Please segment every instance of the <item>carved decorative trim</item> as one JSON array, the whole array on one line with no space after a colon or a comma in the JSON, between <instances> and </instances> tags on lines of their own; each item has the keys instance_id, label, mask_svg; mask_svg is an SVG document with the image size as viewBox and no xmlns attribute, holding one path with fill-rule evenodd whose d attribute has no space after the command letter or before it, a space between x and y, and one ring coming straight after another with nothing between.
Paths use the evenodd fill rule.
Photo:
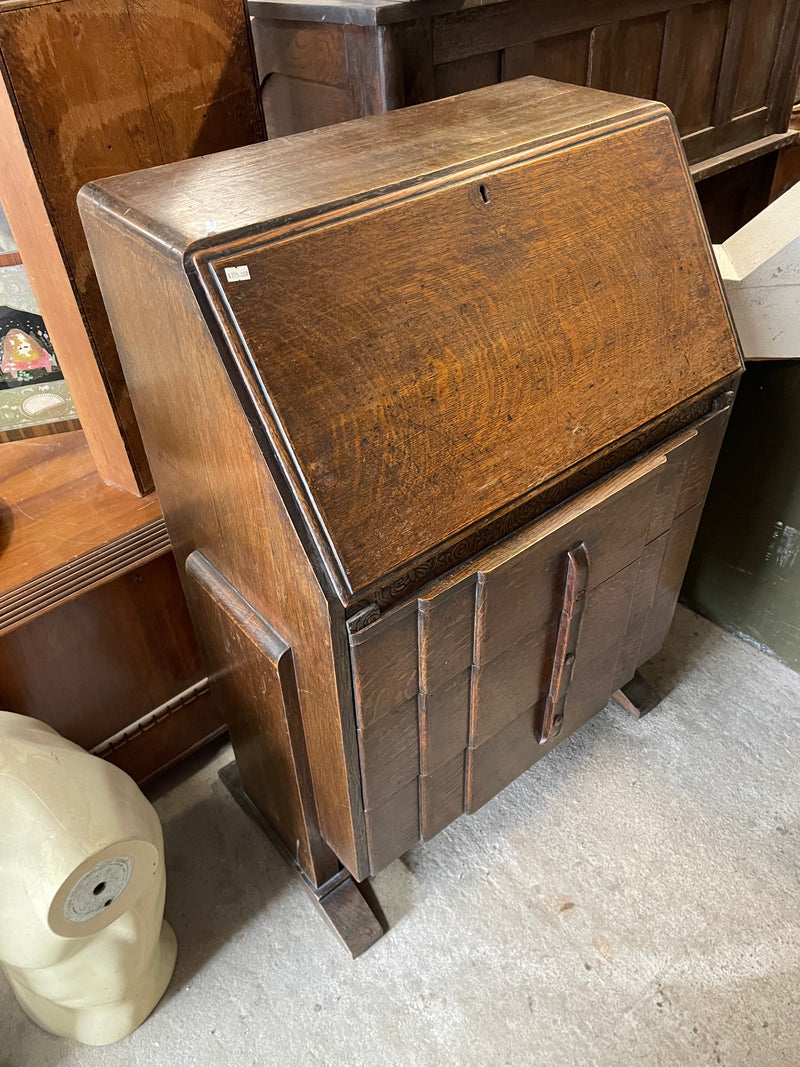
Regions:
<instances>
[{"instance_id":1,"label":"carved decorative trim","mask_svg":"<svg viewBox=\"0 0 800 1067\"><path fill-rule=\"evenodd\" d=\"M103 759L168 717L210 691L210 681L206 677L124 728L120 731L91 749L91 754Z\"/></svg>"},{"instance_id":2,"label":"carved decorative trim","mask_svg":"<svg viewBox=\"0 0 800 1067\"><path fill-rule=\"evenodd\" d=\"M352 634L359 632L376 621L380 616L380 609L376 603L371 603L359 610L356 614L349 617L347 621L347 625L348 631Z\"/></svg>"}]
</instances>

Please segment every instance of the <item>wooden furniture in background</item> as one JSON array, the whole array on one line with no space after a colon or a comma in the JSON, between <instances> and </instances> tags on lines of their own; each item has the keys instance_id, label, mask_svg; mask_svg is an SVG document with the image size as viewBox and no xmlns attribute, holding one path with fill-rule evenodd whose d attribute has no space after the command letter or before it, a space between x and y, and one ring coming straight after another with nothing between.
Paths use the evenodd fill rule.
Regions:
<instances>
[{"instance_id":1,"label":"wooden furniture in background","mask_svg":"<svg viewBox=\"0 0 800 1067\"><path fill-rule=\"evenodd\" d=\"M603 0L593 3L571 0L558 4L537 0L250 0L257 60L269 137L274 137L430 100L529 74L662 101L674 111L713 241L722 241L767 205L780 150L797 142L797 131L788 128L800 46L800 0Z\"/></svg>"},{"instance_id":2,"label":"wooden furniture in background","mask_svg":"<svg viewBox=\"0 0 800 1067\"><path fill-rule=\"evenodd\" d=\"M71 740L110 759L143 782L223 729L221 713L210 695L160 509L154 495L143 499L101 483L83 433L74 432L2 445L0 457L0 706L47 722Z\"/></svg>"},{"instance_id":3,"label":"wooden furniture in background","mask_svg":"<svg viewBox=\"0 0 800 1067\"><path fill-rule=\"evenodd\" d=\"M80 194L82 215L204 654L229 709L231 736L245 790L316 886L335 877L338 862L360 880L465 812L472 812L602 707L665 638L741 365L708 241L673 121L663 106L531 77L406 110L141 174L94 183ZM156 366L141 355L156 343L164 353Z\"/></svg>"},{"instance_id":4,"label":"wooden furniture in background","mask_svg":"<svg viewBox=\"0 0 800 1067\"><path fill-rule=\"evenodd\" d=\"M77 189L90 179L259 141L264 134L243 0L0 0L0 197L86 434L66 435L73 443L41 441L0 447L0 498L7 496L15 525L0 559L3 575L0 633L0 699L9 709L40 717L67 736L120 762L139 779L146 778L222 728L222 714L203 690L196 643L157 500L153 494L150 474L77 212ZM158 342L142 354L154 364L163 357Z\"/></svg>"},{"instance_id":5,"label":"wooden furniture in background","mask_svg":"<svg viewBox=\"0 0 800 1067\"><path fill-rule=\"evenodd\" d=\"M778 157L771 193L771 199L776 199L800 180L800 144L796 141L780 150ZM789 125L790 129L795 132L800 140L800 83L795 91L795 99Z\"/></svg>"},{"instance_id":6,"label":"wooden furniture in background","mask_svg":"<svg viewBox=\"0 0 800 1067\"><path fill-rule=\"evenodd\" d=\"M153 484L77 212L76 192L88 180L250 143L265 135L254 79L249 32L241 0L0 0L0 154L3 160L0 196L102 479L133 492L148 492Z\"/></svg>"},{"instance_id":7,"label":"wooden furniture in background","mask_svg":"<svg viewBox=\"0 0 800 1067\"><path fill-rule=\"evenodd\" d=\"M589 4L582 0L488 0L249 0L268 133L270 138L447 96L529 74L665 102L674 112L685 151L698 179L748 157L775 149L785 141L800 46L800 2L796 0L606 0Z\"/></svg>"}]
</instances>

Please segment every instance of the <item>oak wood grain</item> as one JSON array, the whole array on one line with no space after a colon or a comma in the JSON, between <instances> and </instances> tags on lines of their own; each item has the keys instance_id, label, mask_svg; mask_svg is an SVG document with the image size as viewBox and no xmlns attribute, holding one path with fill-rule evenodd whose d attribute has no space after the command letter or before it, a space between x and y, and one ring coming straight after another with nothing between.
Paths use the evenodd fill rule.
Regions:
<instances>
[{"instance_id":1,"label":"oak wood grain","mask_svg":"<svg viewBox=\"0 0 800 1067\"><path fill-rule=\"evenodd\" d=\"M303 725L321 835L352 873L362 879L368 872L352 691L341 607L336 615L303 548L217 355L217 348L198 309L181 260L168 257L133 230L119 229L101 214L92 220L93 253L109 311L117 329L117 343L132 389L139 399L137 414L150 448L151 460L179 569L191 551L198 550L218 569L224 567L225 578L296 653L295 666ZM197 588L187 579L183 584L195 623L203 610ZM204 634L206 648L224 646L224 634L210 625ZM164 356L158 361L140 359L139 353L157 348ZM215 419L201 417L210 397L214 398ZM149 307L156 275L160 280L157 305ZM174 374L182 379L180 392L169 386ZM248 704L228 714L253 714ZM116 268L120 258L127 264L124 278ZM258 794L245 779L248 795Z\"/></svg>"},{"instance_id":2,"label":"oak wood grain","mask_svg":"<svg viewBox=\"0 0 800 1067\"><path fill-rule=\"evenodd\" d=\"M338 870L338 861L320 837L301 718L292 650L207 560L196 550L186 558L186 572L205 596L194 599L198 619L207 619L199 628L201 642L205 634L223 632L224 646L212 641L204 650L222 706L237 709L238 713L230 716L229 727L242 780L249 782L248 795L280 837L285 847L317 886L325 882ZM270 737L268 756L261 740L266 734Z\"/></svg>"},{"instance_id":3,"label":"oak wood grain","mask_svg":"<svg viewBox=\"0 0 800 1067\"><path fill-rule=\"evenodd\" d=\"M354 593L411 564L421 551L454 538L490 514L661 416L679 401L738 369L738 357L729 345L729 324L713 267L699 241L689 253L683 228L664 227L665 220L694 215L689 179L678 166L650 171L647 186L657 191L650 216L641 196L639 159L665 159L679 151L669 122L658 120L498 171L486 170L471 188L460 185L360 216L358 224L322 226L222 258L214 268L234 318L258 375L267 385L264 398L285 439L342 574L341 581ZM586 191L602 160L628 176L613 214L602 213ZM372 270L353 278L344 292L335 283L351 261L366 262L373 247L383 251L377 290ZM293 280L300 272L320 298L298 315L292 304ZM568 220L550 209L556 191L579 205ZM618 390L619 377L636 365L641 387L632 395ZM397 522L396 499L402 488L418 505ZM224 272L246 261L251 283L224 280ZM568 385L549 368L571 359L577 368ZM438 355L447 345L459 370L454 376ZM695 316L703 307L702 347L695 343ZM257 295L267 283L275 297L266 309ZM336 293L336 326L333 330L326 293ZM488 412L491 437L472 430ZM463 254L448 260L446 249L455 238ZM500 321L508 330L488 332L485 325ZM576 271L583 281L577 290L567 284ZM358 502L364 497L372 502L366 513ZM415 237L426 232L424 252Z\"/></svg>"},{"instance_id":4,"label":"oak wood grain","mask_svg":"<svg viewBox=\"0 0 800 1067\"><path fill-rule=\"evenodd\" d=\"M300 716L321 837L357 877L376 871L465 810L473 810L556 743L537 744L563 605L567 554L584 543L590 562L586 604L564 693L562 738L593 716L664 633L741 362L678 136L664 108L532 77L237 152L95 183L81 193L81 207L178 559L204 557L292 651ZM256 781L271 774L273 730L259 706L260 667L250 661L228 715L248 728L254 755L245 774ZM211 659L224 667L231 660L230 635L204 611L189 581L186 594ZM365 69L364 93L386 92L373 61ZM389 62L392 37L384 33L380 53ZM345 25L351 45L364 26ZM159 361L141 358L157 346Z\"/></svg>"},{"instance_id":5,"label":"oak wood grain","mask_svg":"<svg viewBox=\"0 0 800 1067\"><path fill-rule=\"evenodd\" d=\"M16 152L15 175L2 197L17 200L16 179L27 167L35 176L36 189L28 178L25 204L21 209L12 204L11 218L36 293L103 476L132 491L149 491L153 483L74 200L80 187L89 180L260 140L264 137L243 0L63 0L52 4L5 4L0 7L0 64L14 113L1 101L0 127L9 127L5 138L21 137L23 150ZM28 232L25 215L35 216L37 233Z\"/></svg>"}]
</instances>

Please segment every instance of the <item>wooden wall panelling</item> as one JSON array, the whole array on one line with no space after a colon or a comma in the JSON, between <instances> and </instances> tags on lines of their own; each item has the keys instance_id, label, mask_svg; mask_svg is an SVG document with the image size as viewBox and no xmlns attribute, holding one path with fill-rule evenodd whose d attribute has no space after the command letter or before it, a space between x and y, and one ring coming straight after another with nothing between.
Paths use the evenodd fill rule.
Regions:
<instances>
[{"instance_id":1,"label":"wooden wall panelling","mask_svg":"<svg viewBox=\"0 0 800 1067\"><path fill-rule=\"evenodd\" d=\"M792 3L788 0L785 9L784 19L780 29L768 90L770 113L769 121L770 127L779 130L786 129L796 132L796 127L792 119L794 106L800 97L800 55L796 46L800 36L800 5Z\"/></svg>"},{"instance_id":2,"label":"wooden wall panelling","mask_svg":"<svg viewBox=\"0 0 800 1067\"><path fill-rule=\"evenodd\" d=\"M589 84L593 87L636 97L655 98L657 88L666 19L665 13L650 15L597 26L593 29L589 74Z\"/></svg>"},{"instance_id":3,"label":"wooden wall panelling","mask_svg":"<svg viewBox=\"0 0 800 1067\"><path fill-rule=\"evenodd\" d=\"M740 115L765 105L768 101L768 93L779 44L781 29L788 6L786 0L750 0L747 13L741 61L732 107L732 115Z\"/></svg>"},{"instance_id":4,"label":"wooden wall panelling","mask_svg":"<svg viewBox=\"0 0 800 1067\"><path fill-rule=\"evenodd\" d=\"M436 66L434 70L434 91L437 98L449 96L494 84L502 80L503 66L503 51L481 53Z\"/></svg>"},{"instance_id":5,"label":"wooden wall panelling","mask_svg":"<svg viewBox=\"0 0 800 1067\"><path fill-rule=\"evenodd\" d=\"M582 30L577 32L538 40L533 46L519 46L516 50L513 45L505 49L504 81L528 73L555 80L568 82L580 85L588 84L592 37L591 30ZM532 61L530 70L521 69L517 66L518 60L511 60L508 53L524 49L532 50Z\"/></svg>"},{"instance_id":6,"label":"wooden wall panelling","mask_svg":"<svg viewBox=\"0 0 800 1067\"><path fill-rule=\"evenodd\" d=\"M788 124L794 69L800 46L800 3L793 0L596 0L592 4L571 0L555 6L542 0L512 0L456 7L419 1L412 6L363 5L357 26L338 26L358 43L358 62L350 61L347 78L355 114L374 113L380 94L375 85L383 78L385 108L398 107L532 74L662 100L674 110L690 163L727 167L737 164L740 154L762 154L773 150ZM255 21L278 26L288 4L250 0ZM316 123L310 82L296 85L297 98L304 101L303 129ZM345 3L325 6L325 29L331 32L336 21L346 23L352 13ZM295 24L321 17L317 10L298 0ZM371 83L366 106L358 105L359 89L353 85L361 77ZM334 112L322 104L316 125L335 121ZM393 44L404 32L407 40L402 48ZM281 132L291 131L291 120L280 123ZM415 90L409 94L406 86L416 77ZM290 91L282 108L288 116Z\"/></svg>"},{"instance_id":7,"label":"wooden wall panelling","mask_svg":"<svg viewBox=\"0 0 800 1067\"><path fill-rule=\"evenodd\" d=\"M670 107L682 134L687 135L711 126L727 26L730 0L709 0L709 2L678 8L668 13L665 30L664 47L656 92L656 96Z\"/></svg>"}]
</instances>

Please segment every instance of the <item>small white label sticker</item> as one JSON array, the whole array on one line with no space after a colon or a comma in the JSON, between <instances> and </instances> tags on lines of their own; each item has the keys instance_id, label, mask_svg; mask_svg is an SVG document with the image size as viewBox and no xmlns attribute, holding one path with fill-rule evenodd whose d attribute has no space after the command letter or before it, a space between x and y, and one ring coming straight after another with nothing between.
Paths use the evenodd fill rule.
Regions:
<instances>
[{"instance_id":1,"label":"small white label sticker","mask_svg":"<svg viewBox=\"0 0 800 1067\"><path fill-rule=\"evenodd\" d=\"M250 274L248 266L238 266L236 267L225 267L225 274L227 282L246 281L250 280Z\"/></svg>"}]
</instances>

